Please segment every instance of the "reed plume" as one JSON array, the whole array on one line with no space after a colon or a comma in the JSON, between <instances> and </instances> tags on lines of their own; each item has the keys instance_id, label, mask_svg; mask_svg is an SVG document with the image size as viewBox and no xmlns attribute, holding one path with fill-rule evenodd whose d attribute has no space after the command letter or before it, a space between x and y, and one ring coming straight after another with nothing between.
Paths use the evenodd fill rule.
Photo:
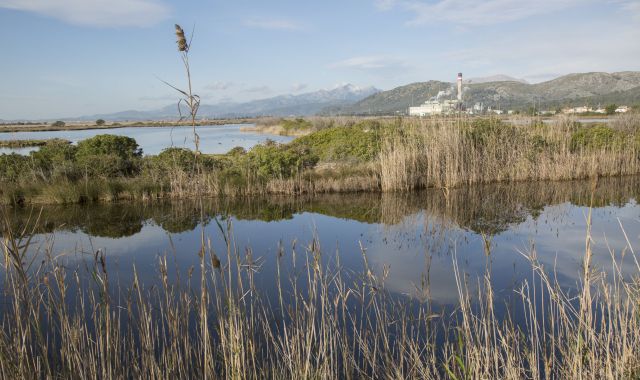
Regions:
<instances>
[{"instance_id":1,"label":"reed plume","mask_svg":"<svg viewBox=\"0 0 640 380\"><path fill-rule=\"evenodd\" d=\"M175 24L176 35L177 39L178 49L181 52L188 52L189 48L189 44L187 43L184 31L179 24Z\"/></svg>"}]
</instances>

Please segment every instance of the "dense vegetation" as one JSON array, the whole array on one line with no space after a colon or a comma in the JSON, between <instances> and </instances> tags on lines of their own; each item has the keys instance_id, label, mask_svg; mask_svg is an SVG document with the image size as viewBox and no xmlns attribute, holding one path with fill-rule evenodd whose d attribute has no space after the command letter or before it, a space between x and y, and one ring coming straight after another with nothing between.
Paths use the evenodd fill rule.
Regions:
<instances>
[{"instance_id":1,"label":"dense vegetation","mask_svg":"<svg viewBox=\"0 0 640 380\"><path fill-rule=\"evenodd\" d=\"M170 148L157 155L144 156L134 139L122 136L100 135L73 145L63 141L50 141L28 156L13 154L0 156L0 194L4 203L42 202L47 203L69 203L121 199L150 199L162 197L188 197L197 194L233 196L272 193L314 193L344 191L392 191L431 187L453 187L465 184L503 181L576 179L597 176L635 174L640 172L640 127L634 117L607 125L585 126L569 119L559 121L553 125L536 122L520 126L507 124L498 119L458 119L438 121L390 119L349 121L340 125L330 124L285 145L268 141L248 151L238 147L223 155L197 155L185 148ZM308 127L307 122L293 119L291 128Z\"/></svg>"}]
</instances>

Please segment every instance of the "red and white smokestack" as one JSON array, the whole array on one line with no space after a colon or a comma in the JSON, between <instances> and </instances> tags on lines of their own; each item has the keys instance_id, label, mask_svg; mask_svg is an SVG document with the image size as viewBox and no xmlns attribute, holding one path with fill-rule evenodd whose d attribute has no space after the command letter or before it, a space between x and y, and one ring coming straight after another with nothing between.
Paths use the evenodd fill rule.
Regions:
<instances>
[{"instance_id":1,"label":"red and white smokestack","mask_svg":"<svg viewBox=\"0 0 640 380\"><path fill-rule=\"evenodd\" d=\"M462 73L458 73L457 80L457 98L460 103L462 100Z\"/></svg>"}]
</instances>

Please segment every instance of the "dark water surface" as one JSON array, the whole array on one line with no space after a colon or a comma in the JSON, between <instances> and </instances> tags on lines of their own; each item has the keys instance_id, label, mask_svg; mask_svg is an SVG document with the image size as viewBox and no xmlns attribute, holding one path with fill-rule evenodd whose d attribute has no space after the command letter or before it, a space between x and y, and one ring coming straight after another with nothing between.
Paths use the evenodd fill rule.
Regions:
<instances>
[{"instance_id":1,"label":"dark water surface","mask_svg":"<svg viewBox=\"0 0 640 380\"><path fill-rule=\"evenodd\" d=\"M363 270L363 249L371 269L378 275L388 272L384 286L393 294L415 300L429 299L435 304L456 306L458 296L453 268L455 260L467 279L472 294L487 267L491 274L497 302L507 303L515 290L531 277L531 265L524 256L535 248L539 261L557 276L561 286L572 290L580 280L581 262L584 254L589 205L593 204L592 227L594 267L610 272L612 265L612 253L624 273L636 273L637 269L629 250L621 225L636 252L640 252L640 177L601 179L592 197L592 182L546 182L480 186L451 190L448 195L437 189L410 194L356 194L307 197L280 197L264 199L206 200L204 206L206 212L205 235L224 264L226 247L222 230L233 237L233 244L241 255L250 251L258 269L255 281L266 294L274 294L279 245L284 247L283 262L292 263L292 248L295 244L299 260L303 260L305 247L317 236L323 253L322 260L326 263L338 262L346 270L357 274ZM131 203L42 207L39 233L34 240L33 251L50 252L66 262L69 269L93 260L96 251L105 252L110 276L125 286L131 285L134 264L143 283L149 286L159 283L157 258L167 255L173 277L176 271L186 272L192 267L198 268L201 226L198 206L195 201ZM28 216L40 213L40 208L7 209L15 228L25 224Z\"/></svg>"},{"instance_id":2,"label":"dark water surface","mask_svg":"<svg viewBox=\"0 0 640 380\"><path fill-rule=\"evenodd\" d=\"M68 140L73 143L102 134L108 134L133 137L142 149L144 154L158 154L164 149L171 147L185 147L194 150L193 132L191 127L179 126L181 127L130 127L110 129L100 129L30 132L0 133L0 140L27 140L34 139L39 140L56 138ZM238 146L248 149L255 145L263 142L269 138L278 142L289 142L291 137L262 134L251 132L243 132L239 129L244 125L231 124L229 125L197 126L197 132L200 137L200 149L203 153L212 154L226 153L231 149ZM12 153L27 154L38 149L36 146L31 148L0 148L0 153Z\"/></svg>"}]
</instances>

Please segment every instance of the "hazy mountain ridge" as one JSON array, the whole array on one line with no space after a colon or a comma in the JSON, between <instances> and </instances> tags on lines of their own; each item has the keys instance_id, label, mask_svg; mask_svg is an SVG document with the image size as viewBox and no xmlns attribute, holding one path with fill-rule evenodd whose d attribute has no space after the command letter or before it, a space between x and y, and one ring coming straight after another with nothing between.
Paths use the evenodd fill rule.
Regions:
<instances>
[{"instance_id":1,"label":"hazy mountain ridge","mask_svg":"<svg viewBox=\"0 0 640 380\"><path fill-rule=\"evenodd\" d=\"M524 79L521 79L502 74L495 75L483 77L475 77L477 78L464 79L462 83L469 84L475 84L493 82L519 82L528 84L529 82Z\"/></svg>"},{"instance_id":2,"label":"hazy mountain ridge","mask_svg":"<svg viewBox=\"0 0 640 380\"><path fill-rule=\"evenodd\" d=\"M322 90L295 95L285 95L239 103L202 104L199 109L198 116L208 118L223 118L269 116L307 116L314 115L326 108L348 106L381 91L373 87L358 87L350 84L346 84L329 90ZM173 119L179 116L177 104L166 106L158 110L146 111L140 111L132 110L115 113L84 116L77 119L84 120L94 120L99 118L116 121L121 120L140 120ZM189 111L183 110L183 116Z\"/></svg>"},{"instance_id":3,"label":"hazy mountain ridge","mask_svg":"<svg viewBox=\"0 0 640 380\"><path fill-rule=\"evenodd\" d=\"M480 102L486 107L506 109L524 110L533 106L551 108L566 106L593 105L613 103L633 105L639 103L640 85L640 72L626 71L625 72L607 73L597 72L569 74L546 82L531 84L514 81L501 81L481 83L465 83L463 100L468 107ZM453 83L429 81L399 87L373 95L350 106L337 108L326 108L324 114L352 114L356 115L379 114L404 114L411 105L417 105L433 97L437 96L438 92L452 88ZM455 97L454 90L449 97Z\"/></svg>"}]
</instances>

